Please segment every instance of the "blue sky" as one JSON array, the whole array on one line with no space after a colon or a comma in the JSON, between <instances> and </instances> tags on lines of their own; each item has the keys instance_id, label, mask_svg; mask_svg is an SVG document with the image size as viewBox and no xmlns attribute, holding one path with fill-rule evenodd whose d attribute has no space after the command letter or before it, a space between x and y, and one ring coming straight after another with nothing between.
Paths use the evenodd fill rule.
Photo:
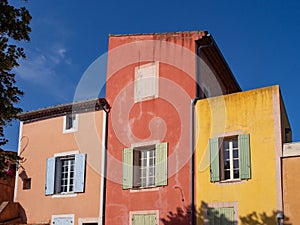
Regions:
<instances>
[{"instance_id":1,"label":"blue sky","mask_svg":"<svg viewBox=\"0 0 300 225\"><path fill-rule=\"evenodd\" d=\"M134 0L122 1L118 0L102 1L98 0L80 1L71 1L61 0L43 1L29 0L27 4L19 0L11 0L13 4L23 4L28 8L33 18L31 24L32 30L30 43L23 44L28 58L21 62L21 66L16 70L17 76L17 84L25 93L20 104L24 111L28 111L53 105L71 102L78 82L91 63L107 51L109 34L143 33L151 33L200 30L206 30L212 34L242 89L246 90L279 84L292 128L294 141L300 141L300 104L298 99L300 79L299 73L300 69L300 41L300 2L296 0L253 0L249 1L231 0L192 1L164 0L140 1ZM14 122L6 128L6 134L10 141L4 148L8 150L17 150L18 129L18 122ZM98 74L104 78L105 74Z\"/></svg>"}]
</instances>

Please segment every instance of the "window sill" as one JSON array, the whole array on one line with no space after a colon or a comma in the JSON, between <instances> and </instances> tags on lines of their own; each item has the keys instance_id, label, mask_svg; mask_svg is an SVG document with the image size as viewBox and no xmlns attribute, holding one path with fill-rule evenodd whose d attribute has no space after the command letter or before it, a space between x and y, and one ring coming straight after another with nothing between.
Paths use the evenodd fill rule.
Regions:
<instances>
[{"instance_id":1,"label":"window sill","mask_svg":"<svg viewBox=\"0 0 300 225\"><path fill-rule=\"evenodd\" d=\"M77 193L63 193L59 194L56 194L52 195L52 198L63 198L76 197L77 195Z\"/></svg>"},{"instance_id":2,"label":"window sill","mask_svg":"<svg viewBox=\"0 0 300 225\"><path fill-rule=\"evenodd\" d=\"M159 187L147 187L143 188L135 189L130 189L130 193L146 192L157 191L159 190Z\"/></svg>"},{"instance_id":3,"label":"window sill","mask_svg":"<svg viewBox=\"0 0 300 225\"><path fill-rule=\"evenodd\" d=\"M69 129L65 130L64 128L63 132L64 134L77 132L77 129L75 128L71 128L73 129Z\"/></svg>"},{"instance_id":4,"label":"window sill","mask_svg":"<svg viewBox=\"0 0 300 225\"><path fill-rule=\"evenodd\" d=\"M224 180L217 182L216 181L216 185L221 185L219 186L225 185L240 184L244 184L245 182L245 180L237 179L233 179L231 180Z\"/></svg>"}]
</instances>

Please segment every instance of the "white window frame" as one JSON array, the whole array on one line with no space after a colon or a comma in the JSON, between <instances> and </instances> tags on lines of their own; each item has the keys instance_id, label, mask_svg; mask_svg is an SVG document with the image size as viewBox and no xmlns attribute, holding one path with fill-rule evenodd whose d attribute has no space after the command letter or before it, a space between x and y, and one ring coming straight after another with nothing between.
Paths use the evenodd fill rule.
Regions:
<instances>
[{"instance_id":1,"label":"white window frame","mask_svg":"<svg viewBox=\"0 0 300 225\"><path fill-rule=\"evenodd\" d=\"M158 98L159 83L158 78L159 80L159 63L160 62L157 61L149 63L139 66L135 67L134 86L134 103L140 102L146 100L156 98ZM153 90L149 90L149 87L147 84L149 84L149 82L153 84L154 85ZM146 75L143 79L140 79L140 73L144 73L143 72L147 74ZM153 70L153 74L150 75L146 73L151 70L151 69ZM141 93L141 92L146 89L150 91L148 92L150 93Z\"/></svg>"},{"instance_id":2,"label":"white window frame","mask_svg":"<svg viewBox=\"0 0 300 225\"><path fill-rule=\"evenodd\" d=\"M64 157L60 157L58 158L61 164L61 170L59 171L61 176L60 179L60 189L61 189L59 193L62 194L74 193L74 182L75 176L74 172L75 166L75 155L71 155L73 156ZM66 184L62 184L63 179L64 179L68 182ZM62 191L62 190L65 186L66 190L67 191ZM66 167L66 171L63 170L64 165ZM73 180L73 182L71 185L71 180ZM73 172L73 175L74 176L71 176L72 172ZM66 176L65 177L62 175L66 174ZM72 165L73 167L73 171L72 170ZM67 162L66 163L66 164L63 163Z\"/></svg>"},{"instance_id":3,"label":"white window frame","mask_svg":"<svg viewBox=\"0 0 300 225\"><path fill-rule=\"evenodd\" d=\"M52 222L54 222L54 219L59 218L71 218L72 220L72 224L74 224L74 220L75 216L74 214L62 214L58 215L52 215L51 221L51 225L56 225Z\"/></svg>"},{"instance_id":4,"label":"white window frame","mask_svg":"<svg viewBox=\"0 0 300 225\"><path fill-rule=\"evenodd\" d=\"M237 148L234 148L233 146L233 142L235 139L238 143L238 136L233 136L229 137L224 137L223 140L220 157L220 161L221 165L220 164L221 172L221 182L224 181L233 181L240 180L240 150L238 145ZM224 159L225 149L226 151L224 144L227 141L229 144L229 148L227 149L229 152L229 169L225 169L224 166L225 161ZM234 178L234 160L236 160L238 159L239 165L238 169L239 173L239 177L238 178ZM239 152L238 158L235 158L233 156L233 152L234 150L238 150L238 154ZM230 178L228 179L225 178L225 171L230 171Z\"/></svg>"},{"instance_id":5,"label":"white window frame","mask_svg":"<svg viewBox=\"0 0 300 225\"><path fill-rule=\"evenodd\" d=\"M78 131L78 125L79 115L77 114L70 113L72 114L68 114L64 116L63 127L63 133L69 133ZM72 127L68 129L67 128L67 121L69 116L74 116L75 118L72 123Z\"/></svg>"},{"instance_id":6,"label":"white window frame","mask_svg":"<svg viewBox=\"0 0 300 225\"><path fill-rule=\"evenodd\" d=\"M156 215L156 219L157 223L155 224L159 224L159 210L146 210L144 211L130 211L129 214L129 225L132 225L133 216L136 215L141 215L154 214Z\"/></svg>"},{"instance_id":7,"label":"white window frame","mask_svg":"<svg viewBox=\"0 0 300 225\"><path fill-rule=\"evenodd\" d=\"M155 171L156 167L155 162L156 156L155 152L156 148L154 146L154 149L141 150L140 160L141 160L140 170L141 170L140 176L141 184L140 188L154 187L155 185ZM152 172L150 171L151 167L153 168L152 175L150 173ZM143 171L145 171L146 177L143 176ZM154 179L152 180L153 184L150 183L150 178ZM144 161L143 159L147 160L146 161L146 165L144 165ZM152 165L150 165L150 161L152 158ZM151 151L153 155L151 157L150 155ZM141 181L144 179L142 178L145 178L145 182ZM146 154L146 157L143 157L144 154Z\"/></svg>"}]
</instances>

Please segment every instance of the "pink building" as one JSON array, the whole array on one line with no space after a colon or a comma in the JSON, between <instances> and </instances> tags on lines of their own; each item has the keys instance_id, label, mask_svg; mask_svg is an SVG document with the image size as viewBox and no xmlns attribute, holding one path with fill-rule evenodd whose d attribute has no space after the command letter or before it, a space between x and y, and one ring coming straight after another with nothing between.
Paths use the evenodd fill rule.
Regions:
<instances>
[{"instance_id":1,"label":"pink building","mask_svg":"<svg viewBox=\"0 0 300 225\"><path fill-rule=\"evenodd\" d=\"M33 224L50 224L61 225L76 224L74 225L101 224L103 217L103 201L104 185L103 168L105 157L106 120L107 116L108 105L104 98L91 100L56 106L28 112L22 114L18 117L21 121L20 128L20 137L18 154L24 158L17 172L14 201L19 203L25 209L27 222Z\"/></svg>"}]
</instances>

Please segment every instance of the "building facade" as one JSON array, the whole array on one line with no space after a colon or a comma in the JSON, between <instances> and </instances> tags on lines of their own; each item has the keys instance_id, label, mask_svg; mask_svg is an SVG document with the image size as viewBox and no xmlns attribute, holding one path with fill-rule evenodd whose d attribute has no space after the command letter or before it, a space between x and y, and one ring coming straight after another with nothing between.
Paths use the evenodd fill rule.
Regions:
<instances>
[{"instance_id":1,"label":"building facade","mask_svg":"<svg viewBox=\"0 0 300 225\"><path fill-rule=\"evenodd\" d=\"M289 224L297 224L300 219L299 211L300 203L299 195L298 193L300 185L300 179L298 179L296 175L300 169L300 143L299 142L295 143L289 143L285 144L283 149L282 166L283 191L283 201L284 215L288 220Z\"/></svg>"},{"instance_id":2,"label":"building facade","mask_svg":"<svg viewBox=\"0 0 300 225\"><path fill-rule=\"evenodd\" d=\"M288 132L290 127L278 85L265 88L242 92L198 101L196 107L198 123L198 137L196 155L196 184L197 196L198 224L276 224L283 211L281 173L281 160L283 143L291 141Z\"/></svg>"},{"instance_id":3,"label":"building facade","mask_svg":"<svg viewBox=\"0 0 300 225\"><path fill-rule=\"evenodd\" d=\"M169 212L176 212L177 208L186 207L193 202L191 173L190 136L190 114L194 98L202 98L221 95L240 91L240 88L213 39L207 32L178 32L178 33L122 35L110 35L109 42L108 63L106 89L106 97L112 108L108 124L108 150L106 197L105 206L106 210L105 224L133 224L144 225L164 224L168 218Z\"/></svg>"},{"instance_id":4,"label":"building facade","mask_svg":"<svg viewBox=\"0 0 300 225\"><path fill-rule=\"evenodd\" d=\"M87 101L77 102L73 104L60 105L24 113L18 117L21 121L20 130L20 135L19 154L23 159L17 172L16 186L15 191L14 200L20 204L25 210L26 214L27 223L38 224L42 223L67 225L70 224L80 225L87 224L101 224L103 212L103 195L104 191L103 164L105 152L106 121L108 106L107 102L103 99L94 99Z\"/></svg>"}]
</instances>

